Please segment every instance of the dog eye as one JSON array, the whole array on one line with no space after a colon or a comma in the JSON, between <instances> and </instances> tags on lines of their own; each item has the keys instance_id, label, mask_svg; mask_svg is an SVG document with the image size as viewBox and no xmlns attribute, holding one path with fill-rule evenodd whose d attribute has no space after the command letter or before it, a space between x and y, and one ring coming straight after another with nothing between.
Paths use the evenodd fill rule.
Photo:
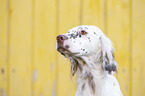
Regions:
<instances>
[{"instance_id":1,"label":"dog eye","mask_svg":"<svg viewBox=\"0 0 145 96\"><path fill-rule=\"evenodd\" d=\"M83 35L87 34L87 31L86 33L83 29L81 32L82 36Z\"/></svg>"}]
</instances>

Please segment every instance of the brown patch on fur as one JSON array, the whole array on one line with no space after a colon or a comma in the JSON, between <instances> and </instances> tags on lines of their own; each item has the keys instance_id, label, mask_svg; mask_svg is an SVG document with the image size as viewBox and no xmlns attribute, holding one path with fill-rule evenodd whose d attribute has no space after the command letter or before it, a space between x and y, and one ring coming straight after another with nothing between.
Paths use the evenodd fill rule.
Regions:
<instances>
[{"instance_id":1,"label":"brown patch on fur","mask_svg":"<svg viewBox=\"0 0 145 96\"><path fill-rule=\"evenodd\" d=\"M76 60L78 59L73 58L71 59L70 59L72 64L71 69L72 69L71 73L72 71L72 76L74 76L77 71L78 67L80 71L82 71L82 67L78 61Z\"/></svg>"},{"instance_id":2,"label":"brown patch on fur","mask_svg":"<svg viewBox=\"0 0 145 96\"><path fill-rule=\"evenodd\" d=\"M82 66L86 65L86 62L80 57L73 57L71 58L70 58L72 65L71 67L72 71L72 76L74 76L77 71L78 67L82 73Z\"/></svg>"},{"instance_id":3,"label":"brown patch on fur","mask_svg":"<svg viewBox=\"0 0 145 96\"><path fill-rule=\"evenodd\" d=\"M95 94L95 84L93 80L90 85L90 87L91 87L94 94Z\"/></svg>"},{"instance_id":4,"label":"brown patch on fur","mask_svg":"<svg viewBox=\"0 0 145 96\"><path fill-rule=\"evenodd\" d=\"M88 80L88 84L89 86L92 90L93 94L95 94L95 83L94 83L92 74L90 72L86 72L84 77L81 78L87 80ZM82 85L82 87L83 87L83 86Z\"/></svg>"},{"instance_id":5,"label":"brown patch on fur","mask_svg":"<svg viewBox=\"0 0 145 96\"><path fill-rule=\"evenodd\" d=\"M82 92L84 90L85 86L85 84L83 84L82 87Z\"/></svg>"},{"instance_id":6,"label":"brown patch on fur","mask_svg":"<svg viewBox=\"0 0 145 96\"><path fill-rule=\"evenodd\" d=\"M85 66L86 64L86 63L83 59L79 57L74 57L76 58L71 58L72 68L72 73L73 77L74 75L77 71L78 67L82 73L82 66ZM93 80L93 76L90 72L86 72L85 75L81 76L82 79L88 80L88 84L91 89L94 95L95 93L95 84ZM85 84L82 85L82 90L84 90L85 86Z\"/></svg>"},{"instance_id":7,"label":"brown patch on fur","mask_svg":"<svg viewBox=\"0 0 145 96\"><path fill-rule=\"evenodd\" d=\"M114 52L112 50L111 52L114 59L115 57L114 56Z\"/></svg>"},{"instance_id":8,"label":"brown patch on fur","mask_svg":"<svg viewBox=\"0 0 145 96\"><path fill-rule=\"evenodd\" d=\"M93 80L93 77L91 73L90 73L87 75L88 79L88 83L94 94L95 94L95 84Z\"/></svg>"},{"instance_id":9,"label":"brown patch on fur","mask_svg":"<svg viewBox=\"0 0 145 96\"><path fill-rule=\"evenodd\" d=\"M102 55L103 57L106 57L104 58L102 58L104 65L105 66L103 66L106 71L108 71L108 72L110 75L112 71L115 72L117 72L117 66L113 63L110 64L110 61L108 60L110 60L106 52L105 51L105 55L103 56L103 52ZM113 51L111 51L113 59L112 61L114 61L114 55Z\"/></svg>"},{"instance_id":10,"label":"brown patch on fur","mask_svg":"<svg viewBox=\"0 0 145 96\"><path fill-rule=\"evenodd\" d=\"M86 66L86 62L80 57L76 57L76 58L80 64L84 66L85 64Z\"/></svg>"},{"instance_id":11,"label":"brown patch on fur","mask_svg":"<svg viewBox=\"0 0 145 96\"><path fill-rule=\"evenodd\" d=\"M107 55L107 53L105 53L105 61L106 63L104 64L109 64L109 59Z\"/></svg>"}]
</instances>

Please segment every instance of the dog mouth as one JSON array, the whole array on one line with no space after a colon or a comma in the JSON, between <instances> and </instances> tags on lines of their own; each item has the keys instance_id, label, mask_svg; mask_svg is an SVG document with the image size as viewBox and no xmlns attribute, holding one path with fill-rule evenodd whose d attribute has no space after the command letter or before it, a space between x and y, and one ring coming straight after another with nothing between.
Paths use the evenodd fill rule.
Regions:
<instances>
[{"instance_id":1,"label":"dog mouth","mask_svg":"<svg viewBox=\"0 0 145 96\"><path fill-rule=\"evenodd\" d=\"M58 47L57 50L59 52L63 55L72 53L68 50L62 47Z\"/></svg>"},{"instance_id":2,"label":"dog mouth","mask_svg":"<svg viewBox=\"0 0 145 96\"><path fill-rule=\"evenodd\" d=\"M61 52L61 55L65 56L66 58L69 57L73 57L77 55L78 54L80 53L73 53L69 50L65 48L61 47L58 47L57 50L60 54Z\"/></svg>"}]
</instances>

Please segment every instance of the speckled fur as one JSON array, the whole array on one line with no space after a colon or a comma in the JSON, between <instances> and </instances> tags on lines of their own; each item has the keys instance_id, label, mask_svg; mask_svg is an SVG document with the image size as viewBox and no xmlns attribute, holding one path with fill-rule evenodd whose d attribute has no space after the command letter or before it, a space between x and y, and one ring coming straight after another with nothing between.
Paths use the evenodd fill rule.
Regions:
<instances>
[{"instance_id":1,"label":"speckled fur","mask_svg":"<svg viewBox=\"0 0 145 96\"><path fill-rule=\"evenodd\" d=\"M71 55L63 54L65 57L70 59L72 64L72 69L71 67L73 77L77 71L79 73L78 78L78 84L79 82L78 89L76 95L77 96L123 96L118 82L114 76L113 77L113 73L117 71L117 64L114 58L114 52L113 54L114 47L111 45L113 45L110 39L105 36L105 35L98 27L89 25L81 25L83 26L78 26L73 28L68 31L68 33L64 34L68 39L64 41L64 46L67 46L68 49L71 53Z\"/></svg>"}]
</instances>

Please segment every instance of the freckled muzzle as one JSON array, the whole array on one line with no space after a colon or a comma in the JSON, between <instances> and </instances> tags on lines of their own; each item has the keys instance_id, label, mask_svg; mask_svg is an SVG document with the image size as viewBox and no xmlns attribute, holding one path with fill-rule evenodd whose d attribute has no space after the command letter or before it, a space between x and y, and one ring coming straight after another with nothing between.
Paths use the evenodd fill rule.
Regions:
<instances>
[{"instance_id":1,"label":"freckled muzzle","mask_svg":"<svg viewBox=\"0 0 145 96\"><path fill-rule=\"evenodd\" d=\"M73 57L77 55L78 54L80 53L72 53L69 49L69 45L64 44L64 41L68 39L68 37L64 35L58 35L56 39L57 39L57 51L66 57Z\"/></svg>"},{"instance_id":2,"label":"freckled muzzle","mask_svg":"<svg viewBox=\"0 0 145 96\"><path fill-rule=\"evenodd\" d=\"M70 51L68 50L66 50L70 47L67 45L64 46L64 41L68 39L69 38L64 35L58 35L56 39L57 39L57 51L61 53L63 55L70 53Z\"/></svg>"}]
</instances>

